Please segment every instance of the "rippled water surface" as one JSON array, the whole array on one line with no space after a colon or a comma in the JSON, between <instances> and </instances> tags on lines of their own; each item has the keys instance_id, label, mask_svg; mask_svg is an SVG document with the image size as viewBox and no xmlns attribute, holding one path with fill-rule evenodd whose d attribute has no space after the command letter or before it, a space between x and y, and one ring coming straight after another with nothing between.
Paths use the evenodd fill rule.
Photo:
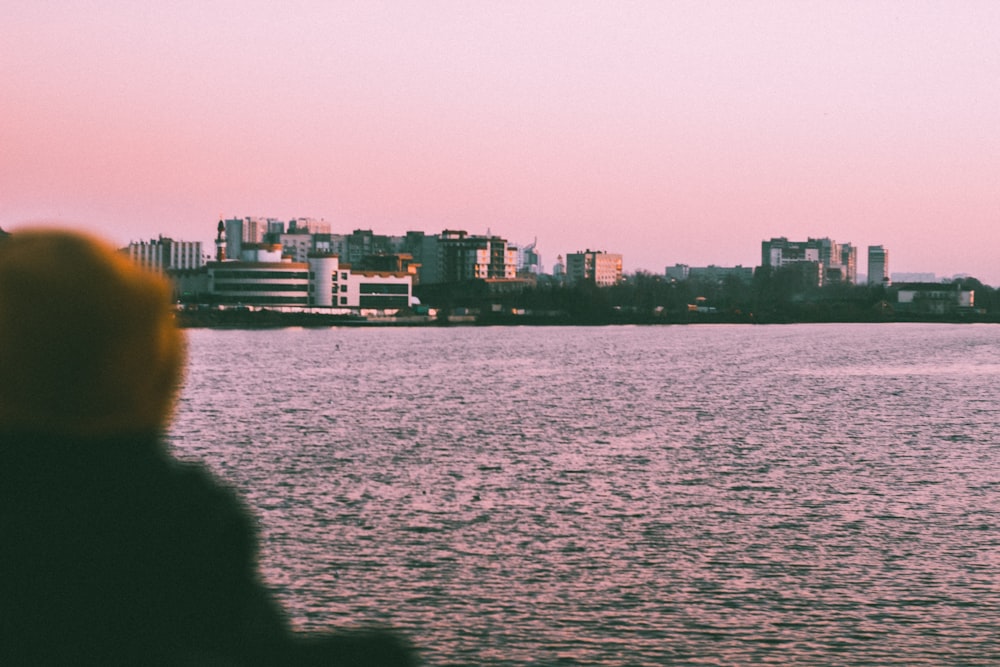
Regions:
<instances>
[{"instance_id":1,"label":"rippled water surface","mask_svg":"<svg viewBox=\"0 0 1000 667\"><path fill-rule=\"evenodd\" d=\"M300 628L318 629L376 623L393 625L416 641L426 664L737 665L998 665L1000 653L1000 327L935 325L682 326L678 327L353 329L190 332L190 373L170 440L181 457L201 459L242 493L262 524L262 571Z\"/></svg>"}]
</instances>

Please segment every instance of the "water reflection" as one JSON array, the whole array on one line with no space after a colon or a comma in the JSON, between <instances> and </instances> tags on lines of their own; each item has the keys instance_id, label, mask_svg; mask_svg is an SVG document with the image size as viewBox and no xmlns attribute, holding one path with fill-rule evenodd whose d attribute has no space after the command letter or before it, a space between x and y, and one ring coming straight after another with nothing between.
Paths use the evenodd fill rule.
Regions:
<instances>
[{"instance_id":1,"label":"water reflection","mask_svg":"<svg viewBox=\"0 0 1000 667\"><path fill-rule=\"evenodd\" d=\"M192 332L192 368L173 436L180 453L203 458L242 491L262 521L265 575L304 629L380 620L412 632L430 664L665 664L992 664L998 647L998 425L1000 349L996 327L829 325L773 327L531 328Z\"/></svg>"}]
</instances>

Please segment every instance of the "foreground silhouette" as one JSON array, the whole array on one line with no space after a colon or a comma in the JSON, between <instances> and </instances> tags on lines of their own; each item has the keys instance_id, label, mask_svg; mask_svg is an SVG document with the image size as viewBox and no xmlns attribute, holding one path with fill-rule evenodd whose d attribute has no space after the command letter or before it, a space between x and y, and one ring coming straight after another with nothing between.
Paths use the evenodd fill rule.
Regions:
<instances>
[{"instance_id":1,"label":"foreground silhouette","mask_svg":"<svg viewBox=\"0 0 1000 667\"><path fill-rule=\"evenodd\" d=\"M173 323L167 282L140 269L102 243L69 232L22 232L0 241L0 665L411 665L417 663L401 639L378 632L306 637L290 632L284 614L257 577L255 530L233 492L214 481L201 467L176 461L167 452L161 438L171 410L183 362L183 339Z\"/></svg>"}]
</instances>

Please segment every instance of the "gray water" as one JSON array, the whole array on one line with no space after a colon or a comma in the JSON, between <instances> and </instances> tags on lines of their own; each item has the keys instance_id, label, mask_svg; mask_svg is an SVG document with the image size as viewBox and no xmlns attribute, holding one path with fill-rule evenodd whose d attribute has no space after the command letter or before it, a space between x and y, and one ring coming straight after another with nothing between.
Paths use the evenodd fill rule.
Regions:
<instances>
[{"instance_id":1,"label":"gray water","mask_svg":"<svg viewBox=\"0 0 1000 667\"><path fill-rule=\"evenodd\" d=\"M261 523L261 571L301 630L390 624L417 642L425 664L736 665L1000 665L1000 327L902 324L560 328L346 329L190 332L190 370L170 441L181 457L200 459L240 492Z\"/></svg>"}]
</instances>

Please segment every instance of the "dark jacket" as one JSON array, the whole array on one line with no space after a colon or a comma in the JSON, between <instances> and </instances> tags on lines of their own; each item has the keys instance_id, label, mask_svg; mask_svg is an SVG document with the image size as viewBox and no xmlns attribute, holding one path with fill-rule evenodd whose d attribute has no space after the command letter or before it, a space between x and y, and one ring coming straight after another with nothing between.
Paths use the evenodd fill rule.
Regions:
<instances>
[{"instance_id":1,"label":"dark jacket","mask_svg":"<svg viewBox=\"0 0 1000 667\"><path fill-rule=\"evenodd\" d=\"M0 664L25 665L86 664L127 665L413 664L406 650L392 637L293 639L283 614L257 577L256 538L252 525L233 493L215 482L201 467L177 462L168 456L158 438L152 435L98 440L11 433L0 434Z\"/></svg>"}]
</instances>

